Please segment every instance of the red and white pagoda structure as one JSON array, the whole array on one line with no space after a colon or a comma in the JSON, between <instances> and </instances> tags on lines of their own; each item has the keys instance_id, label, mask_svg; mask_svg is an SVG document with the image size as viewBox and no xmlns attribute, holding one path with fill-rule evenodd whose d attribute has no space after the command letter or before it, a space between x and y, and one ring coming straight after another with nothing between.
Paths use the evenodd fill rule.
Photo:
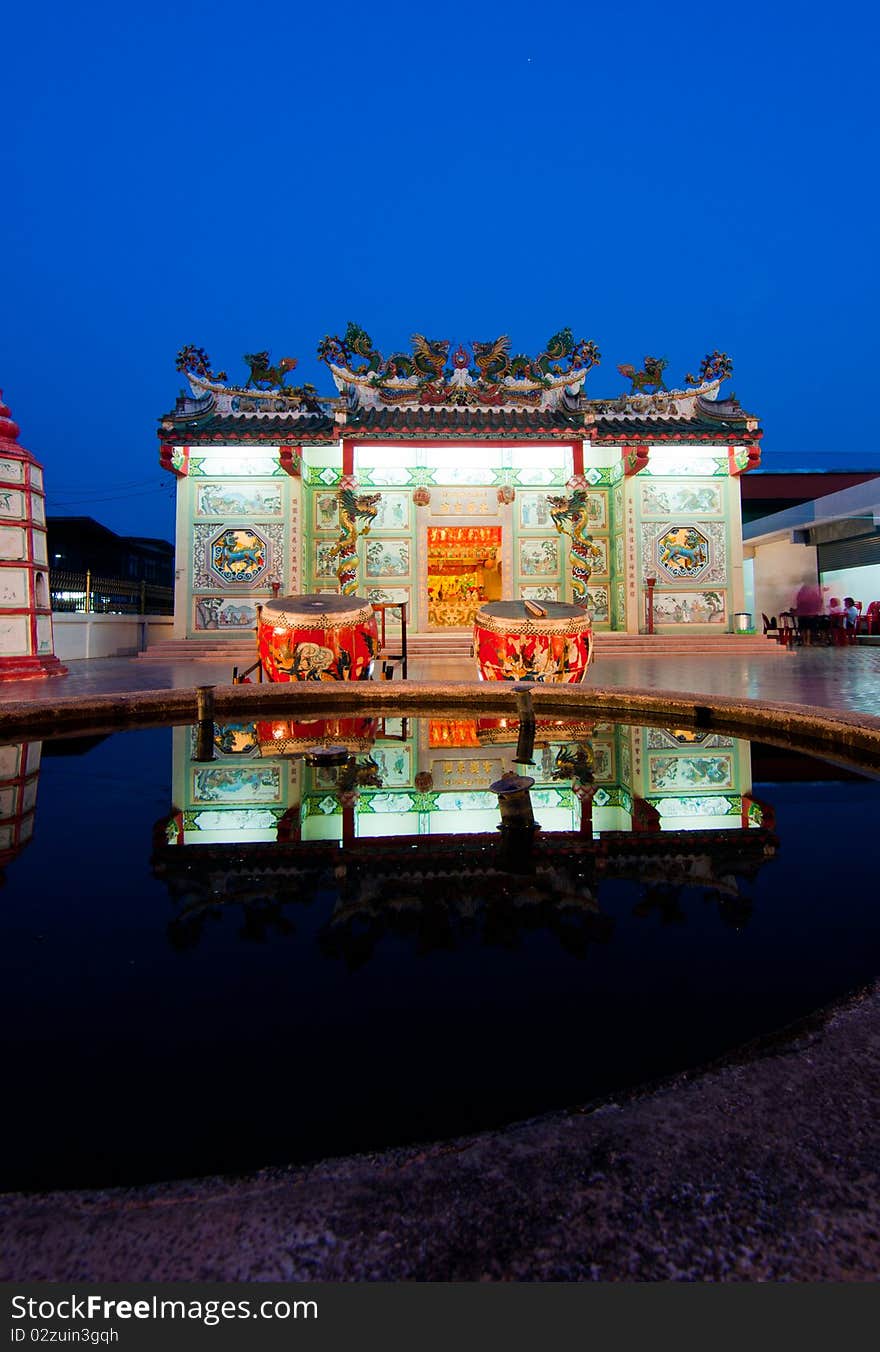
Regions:
<instances>
[{"instance_id":1,"label":"red and white pagoda structure","mask_svg":"<svg viewBox=\"0 0 880 1352\"><path fill-rule=\"evenodd\" d=\"M42 468L31 453L18 443L19 427L13 420L0 390L0 679L8 680L66 674L66 669L54 654L46 528L45 498Z\"/></svg>"}]
</instances>

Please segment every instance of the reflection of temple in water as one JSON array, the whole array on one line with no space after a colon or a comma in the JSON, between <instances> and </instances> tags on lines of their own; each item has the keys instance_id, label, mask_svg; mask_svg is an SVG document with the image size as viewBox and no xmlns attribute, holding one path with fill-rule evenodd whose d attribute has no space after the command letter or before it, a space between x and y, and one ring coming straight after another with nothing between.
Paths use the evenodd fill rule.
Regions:
<instances>
[{"instance_id":1,"label":"reflection of temple in water","mask_svg":"<svg viewBox=\"0 0 880 1352\"><path fill-rule=\"evenodd\" d=\"M332 896L333 914L322 941L325 951L362 955L385 933L409 934L420 946L449 947L477 926L485 942L511 942L519 928L545 926L571 951L610 936L614 921L601 911L602 881L627 877L646 889L636 912L676 923L680 890L693 887L716 899L726 918L741 924L749 911L741 889L776 851L772 812L752 798L749 744L709 731L539 719L532 729L504 718L345 719L294 723L284 720L217 726L211 760L198 760L195 729L174 730L174 810L158 826L154 866L180 905L174 941L193 943L207 914L224 901L253 909L251 923L271 928L284 923L284 904L309 900L316 891ZM499 786L512 767L526 774L528 801L538 830L501 824Z\"/></svg>"},{"instance_id":2,"label":"reflection of temple in water","mask_svg":"<svg viewBox=\"0 0 880 1352\"><path fill-rule=\"evenodd\" d=\"M38 742L0 745L0 881L2 881L3 871L20 853L31 840L33 833L42 744Z\"/></svg>"}]
</instances>

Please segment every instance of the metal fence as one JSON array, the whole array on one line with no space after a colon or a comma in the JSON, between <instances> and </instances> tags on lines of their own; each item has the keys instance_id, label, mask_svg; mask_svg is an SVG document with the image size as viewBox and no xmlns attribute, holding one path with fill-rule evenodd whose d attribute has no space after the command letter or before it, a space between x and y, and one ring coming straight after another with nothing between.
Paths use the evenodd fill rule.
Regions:
<instances>
[{"instance_id":1,"label":"metal fence","mask_svg":"<svg viewBox=\"0 0 880 1352\"><path fill-rule=\"evenodd\" d=\"M52 610L56 612L111 614L174 614L174 589L139 581L101 578L93 575L91 571L77 572L50 570L50 589Z\"/></svg>"}]
</instances>

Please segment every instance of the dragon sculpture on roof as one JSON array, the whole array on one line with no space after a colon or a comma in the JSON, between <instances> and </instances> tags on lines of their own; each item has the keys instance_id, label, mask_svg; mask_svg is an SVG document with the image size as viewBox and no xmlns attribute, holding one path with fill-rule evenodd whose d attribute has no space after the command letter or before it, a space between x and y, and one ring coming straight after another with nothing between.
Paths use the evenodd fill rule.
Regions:
<instances>
[{"instance_id":1,"label":"dragon sculpture on roof","mask_svg":"<svg viewBox=\"0 0 880 1352\"><path fill-rule=\"evenodd\" d=\"M308 382L298 387L285 384L285 376L297 366L297 358L282 357L276 365L271 364L269 350L244 355L243 359L249 368L249 375L244 385L226 385L228 378L225 370L213 371L210 357L204 348L186 344L176 353L175 370L185 373L194 385L216 393L222 393L228 390L236 394L248 393L251 398L258 400L265 395L279 396L299 406L302 411L320 412L319 394L315 386Z\"/></svg>"},{"instance_id":2,"label":"dragon sculpture on roof","mask_svg":"<svg viewBox=\"0 0 880 1352\"><path fill-rule=\"evenodd\" d=\"M545 350L534 358L521 354L510 356L510 340L505 334L490 342L471 342L472 355L460 344L449 362L450 340L432 340L419 333L412 336L412 353L395 352L385 359L375 347L369 334L351 321L343 336L326 336L319 345L318 357L329 365L338 384L354 386L379 404L466 405L497 405L507 403L538 406L546 397L570 386L580 387L587 372L601 360L597 345L590 340L575 341L571 329L562 329L548 340Z\"/></svg>"}]
</instances>

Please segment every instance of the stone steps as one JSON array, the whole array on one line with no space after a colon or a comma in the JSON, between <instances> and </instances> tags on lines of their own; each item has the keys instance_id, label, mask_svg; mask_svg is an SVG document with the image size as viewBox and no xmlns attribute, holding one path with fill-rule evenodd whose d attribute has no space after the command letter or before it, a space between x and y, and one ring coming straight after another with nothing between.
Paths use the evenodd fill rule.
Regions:
<instances>
[{"instance_id":1,"label":"stone steps","mask_svg":"<svg viewBox=\"0 0 880 1352\"><path fill-rule=\"evenodd\" d=\"M791 650L760 635L711 634L699 635L631 635L619 633L598 633L595 637L595 656L597 661L607 658L643 656L772 656L788 654ZM137 655L140 661L171 663L185 661L229 663L243 669L256 660L256 647L253 634L249 632L245 637L178 640L163 640ZM408 634L408 659L413 660L453 660L470 658L472 637L468 630L446 633ZM394 651L394 638L390 639L389 648Z\"/></svg>"}]
</instances>

